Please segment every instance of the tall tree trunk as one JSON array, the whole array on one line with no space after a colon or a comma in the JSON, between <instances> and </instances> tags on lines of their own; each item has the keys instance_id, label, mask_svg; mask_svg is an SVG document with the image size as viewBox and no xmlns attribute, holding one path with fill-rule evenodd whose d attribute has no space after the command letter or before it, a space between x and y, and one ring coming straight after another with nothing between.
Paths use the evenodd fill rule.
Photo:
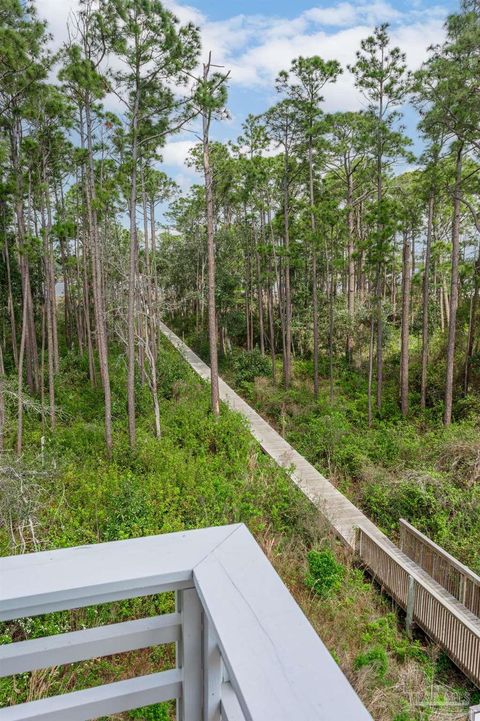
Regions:
<instances>
[{"instance_id":1,"label":"tall tree trunk","mask_svg":"<svg viewBox=\"0 0 480 721\"><path fill-rule=\"evenodd\" d=\"M5 423L6 419L5 408L4 387L5 373L3 358L3 351L0 343L0 453L2 453L4 449L4 445Z\"/></svg>"},{"instance_id":2,"label":"tall tree trunk","mask_svg":"<svg viewBox=\"0 0 480 721\"><path fill-rule=\"evenodd\" d=\"M290 266L290 257L289 259L290 245L289 214L289 196L288 165L289 161L287 148L285 148L284 190L284 244L285 252L284 275L284 302L285 308L284 312L285 326L285 340L284 367L283 371L285 388L289 388L291 381L291 375L292 371L291 362L291 350L292 346L291 325L292 312L291 299Z\"/></svg>"},{"instance_id":3,"label":"tall tree trunk","mask_svg":"<svg viewBox=\"0 0 480 721\"><path fill-rule=\"evenodd\" d=\"M214 416L219 416L220 410L218 366L217 329L215 289L215 249L214 226L213 181L210 163L209 143L210 111L206 110L203 114L203 160L206 200L207 236L208 300L208 316L211 383L211 406ZM210 61L204 65L203 79L207 83L210 66Z\"/></svg>"},{"instance_id":4,"label":"tall tree trunk","mask_svg":"<svg viewBox=\"0 0 480 721\"><path fill-rule=\"evenodd\" d=\"M56 420L55 407L55 388L54 384L55 368L54 336L53 329L54 320L52 310L51 283L51 270L50 266L51 262L50 245L50 223L45 221L45 208L42 206L41 216L44 247L43 246L44 254L43 262L44 268L44 300L46 324L47 348L48 372L49 406L50 424L52 431L55 427Z\"/></svg>"},{"instance_id":5,"label":"tall tree trunk","mask_svg":"<svg viewBox=\"0 0 480 721\"><path fill-rule=\"evenodd\" d=\"M347 198L348 220L347 262L347 301L348 323L346 350L347 363L351 365L353 360L353 321L355 310L355 274L354 251L354 220L353 197L353 185L351 172L347 172Z\"/></svg>"},{"instance_id":6,"label":"tall tree trunk","mask_svg":"<svg viewBox=\"0 0 480 721\"><path fill-rule=\"evenodd\" d=\"M18 368L17 332L16 328L15 307L13 299L9 254L8 245L8 240L6 237L5 240L3 250L7 276L8 309L10 315L12 355L14 360L15 368Z\"/></svg>"},{"instance_id":7,"label":"tall tree trunk","mask_svg":"<svg viewBox=\"0 0 480 721\"><path fill-rule=\"evenodd\" d=\"M376 170L377 174L377 241L380 246L379 251L382 257L377 261L376 300L377 345L377 386L376 391L377 408L380 412L382 408L383 382L383 312L382 305L384 284L383 279L384 272L383 243L384 226L382 221L383 181L383 131L382 127L384 108L383 81L381 81L378 116L378 129L377 166Z\"/></svg>"},{"instance_id":8,"label":"tall tree trunk","mask_svg":"<svg viewBox=\"0 0 480 721\"><path fill-rule=\"evenodd\" d=\"M401 329L401 350L400 373L400 392L401 412L405 418L408 414L409 373L409 334L410 312L411 272L411 248L409 240L409 234L406 229L403 234L403 251L402 274L402 306Z\"/></svg>"},{"instance_id":9,"label":"tall tree trunk","mask_svg":"<svg viewBox=\"0 0 480 721\"><path fill-rule=\"evenodd\" d=\"M129 262L128 290L127 327L127 354L128 366L127 389L128 423L130 447L134 448L136 441L136 419L135 396L135 317L136 295L137 257L137 225L136 221L137 185L138 135L140 98L139 79L137 69L137 81L131 125L132 143L129 208L130 222L130 239Z\"/></svg>"},{"instance_id":10,"label":"tall tree trunk","mask_svg":"<svg viewBox=\"0 0 480 721\"><path fill-rule=\"evenodd\" d=\"M312 236L312 308L313 330L313 364L314 397L317 398L319 389L319 341L318 318L318 290L317 267L317 252L316 221L314 208L315 204L314 172L313 169L313 142L311 128L310 129L308 147L309 187L310 213L310 221Z\"/></svg>"},{"instance_id":11,"label":"tall tree trunk","mask_svg":"<svg viewBox=\"0 0 480 721\"><path fill-rule=\"evenodd\" d=\"M422 343L421 366L421 408L425 409L426 405L428 366L429 342L429 282L431 255L431 251L433 227L434 207L435 198L433 190L429 194L428 206L427 229L422 294Z\"/></svg>"},{"instance_id":12,"label":"tall tree trunk","mask_svg":"<svg viewBox=\"0 0 480 721\"><path fill-rule=\"evenodd\" d=\"M459 291L459 261L460 229L460 216L462 193L461 185L462 175L462 161L463 147L460 143L456 155L456 176L455 180L452 231L451 274L450 308L449 317L447 353L447 363L445 389L444 425L450 425L452 418L453 392L456 333L456 325Z\"/></svg>"},{"instance_id":13,"label":"tall tree trunk","mask_svg":"<svg viewBox=\"0 0 480 721\"><path fill-rule=\"evenodd\" d=\"M19 118L17 119L12 130L11 137L12 162L16 183L15 206L15 212L17 227L17 235L19 262L22 282L22 294L23 300L26 305L26 321L24 346L27 350L27 379L31 392L36 393L39 389L39 367L33 307L33 301L31 289L28 257L25 251L25 236L26 238L23 193L23 170L21 166L20 153L21 127Z\"/></svg>"},{"instance_id":14,"label":"tall tree trunk","mask_svg":"<svg viewBox=\"0 0 480 721\"><path fill-rule=\"evenodd\" d=\"M475 333L477 325L477 319L480 290L480 251L479 249L475 264L474 275L474 289L471 301L466 355L465 359L464 380L464 393L467 394L469 390L471 365L475 343Z\"/></svg>"},{"instance_id":15,"label":"tall tree trunk","mask_svg":"<svg viewBox=\"0 0 480 721\"><path fill-rule=\"evenodd\" d=\"M377 353L376 358L377 364L377 381L376 394L377 408L380 412L382 407L383 383L383 310L382 306L383 290L383 265L379 260L377 270L377 274L375 290L376 300L376 311L377 347L376 349Z\"/></svg>"},{"instance_id":16,"label":"tall tree trunk","mask_svg":"<svg viewBox=\"0 0 480 721\"><path fill-rule=\"evenodd\" d=\"M259 321L259 335L260 351L262 356L265 355L265 342L264 319L263 296L263 290L261 276L261 272L260 255L258 251L258 244L256 236L256 230L254 225L255 241L256 278L257 284L257 297Z\"/></svg>"},{"instance_id":17,"label":"tall tree trunk","mask_svg":"<svg viewBox=\"0 0 480 721\"><path fill-rule=\"evenodd\" d=\"M314 392L314 397L318 399L319 385L319 339L318 316L318 288L317 265L317 257L316 248L312 247L312 294L313 316L313 340Z\"/></svg>"},{"instance_id":18,"label":"tall tree trunk","mask_svg":"<svg viewBox=\"0 0 480 721\"><path fill-rule=\"evenodd\" d=\"M28 284L25 282L23 292L23 302L22 327L19 353L17 383L18 387L17 392L17 432L16 451L17 457L21 456L23 443L23 366L27 334L28 316ZM28 267L26 271L28 280Z\"/></svg>"},{"instance_id":19,"label":"tall tree trunk","mask_svg":"<svg viewBox=\"0 0 480 721\"><path fill-rule=\"evenodd\" d=\"M105 438L107 453L110 457L113 444L112 431L111 389L110 385L106 320L101 253L98 232L98 227L96 207L96 193L94 168L93 129L90 104L87 100L85 108L88 159L87 166L86 199L92 267L92 278L97 344L100 368L100 372L104 394ZM88 296L87 294L85 313L89 314Z\"/></svg>"},{"instance_id":20,"label":"tall tree trunk","mask_svg":"<svg viewBox=\"0 0 480 721\"><path fill-rule=\"evenodd\" d=\"M367 397L368 405L368 426L371 427L373 414L372 413L372 397L373 375L373 364L374 342L374 334L375 326L373 313L372 312L370 320L369 349L368 366L368 399Z\"/></svg>"},{"instance_id":21,"label":"tall tree trunk","mask_svg":"<svg viewBox=\"0 0 480 721\"><path fill-rule=\"evenodd\" d=\"M334 295L333 291L335 286L336 279L335 278L335 271L332 271L330 280L330 284L327 277L328 297L329 319L329 344L328 348L329 358L329 391L330 403L333 403L334 395L334 385L333 362L334 356L333 341L334 319Z\"/></svg>"},{"instance_id":22,"label":"tall tree trunk","mask_svg":"<svg viewBox=\"0 0 480 721\"><path fill-rule=\"evenodd\" d=\"M268 264L269 279L268 288L268 306L269 328L269 335L270 349L272 368L272 381L275 385L276 379L276 362L275 339L274 301L273 292L273 287L275 279L274 265L272 261L272 256L270 254ZM272 247L272 255L274 252L274 239L273 230L270 213L269 212L268 217L270 232ZM265 225L265 218L262 213L263 223L263 228Z\"/></svg>"}]
</instances>

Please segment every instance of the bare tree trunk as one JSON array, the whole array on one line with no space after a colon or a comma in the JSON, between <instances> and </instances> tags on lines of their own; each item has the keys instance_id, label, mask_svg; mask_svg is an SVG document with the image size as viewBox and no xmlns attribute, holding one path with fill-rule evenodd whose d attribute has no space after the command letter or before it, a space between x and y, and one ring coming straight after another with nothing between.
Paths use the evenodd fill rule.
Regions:
<instances>
[{"instance_id":1,"label":"bare tree trunk","mask_svg":"<svg viewBox=\"0 0 480 721\"><path fill-rule=\"evenodd\" d=\"M475 343L475 333L477 325L477 318L480 290L480 250L479 250L475 264L474 275L474 290L471 301L466 355L465 359L464 382L464 393L467 394L469 390L470 381L471 361L473 354Z\"/></svg>"},{"instance_id":2,"label":"bare tree trunk","mask_svg":"<svg viewBox=\"0 0 480 721\"><path fill-rule=\"evenodd\" d=\"M104 292L103 290L101 253L98 235L98 228L96 208L96 193L94 168L93 135L91 112L91 107L87 101L85 109L87 132L87 143L88 155L86 193L85 192L90 240L91 244L92 276L97 345L104 398L105 438L107 453L110 457L113 444L112 435L112 425L111 392L108 359L108 350ZM88 296L87 294L85 312L89 314Z\"/></svg>"},{"instance_id":3,"label":"bare tree trunk","mask_svg":"<svg viewBox=\"0 0 480 721\"><path fill-rule=\"evenodd\" d=\"M269 255L268 262L268 282L267 293L268 315L268 326L270 351L272 367L272 380L275 384L276 369L275 368L275 341L274 318L274 305L273 292L274 274L271 254ZM263 210L261 213L261 228L262 240L265 244L265 215ZM273 237L272 228L269 229L272 235L272 254L273 252Z\"/></svg>"},{"instance_id":4,"label":"bare tree trunk","mask_svg":"<svg viewBox=\"0 0 480 721\"><path fill-rule=\"evenodd\" d=\"M333 340L334 318L334 299L333 290L335 281L335 273L332 271L330 284L327 277L328 296L329 318L329 385L330 403L333 403L334 395L333 361Z\"/></svg>"},{"instance_id":5,"label":"bare tree trunk","mask_svg":"<svg viewBox=\"0 0 480 721\"><path fill-rule=\"evenodd\" d=\"M348 323L346 350L347 362L352 365L353 357L353 321L355 310L355 277L354 248L354 218L352 177L350 172L347 176L348 181L347 192L348 224L347 263L347 301Z\"/></svg>"},{"instance_id":6,"label":"bare tree trunk","mask_svg":"<svg viewBox=\"0 0 480 721\"><path fill-rule=\"evenodd\" d=\"M132 166L130 181L131 187L129 204L130 224L130 243L128 289L127 328L127 352L128 368L127 389L128 423L130 447L134 448L136 441L135 376L135 312L137 249L136 207L137 199L136 183L138 143L137 135L138 119L138 90L133 113L133 126L132 156L131 160Z\"/></svg>"},{"instance_id":7,"label":"bare tree trunk","mask_svg":"<svg viewBox=\"0 0 480 721\"><path fill-rule=\"evenodd\" d=\"M3 353L2 348L0 343L0 453L2 453L4 449L4 443L5 423L6 417L5 408L4 389L5 369L4 371Z\"/></svg>"},{"instance_id":8,"label":"bare tree trunk","mask_svg":"<svg viewBox=\"0 0 480 721\"><path fill-rule=\"evenodd\" d=\"M15 313L15 308L13 298L11 279L10 262L9 258L8 241L9 240L5 239L3 251L7 274L8 311L10 316L12 355L14 360L15 368L18 368L17 335Z\"/></svg>"},{"instance_id":9,"label":"bare tree trunk","mask_svg":"<svg viewBox=\"0 0 480 721\"><path fill-rule=\"evenodd\" d=\"M45 214L44 207L42 207L41 218L44 243L44 264L44 300L46 323L47 349L48 372L49 405L50 425L52 430L54 430L56 421L55 412L55 388L54 384L55 368L55 357L54 344L52 303L51 292L51 272L50 265L51 261L50 248L50 225L45 222Z\"/></svg>"},{"instance_id":10,"label":"bare tree trunk","mask_svg":"<svg viewBox=\"0 0 480 721\"><path fill-rule=\"evenodd\" d=\"M27 321L25 329L26 336L23 344L28 349L27 363L27 377L31 392L38 392L39 386L39 368L33 309L33 300L31 291L28 255L24 252L25 232L25 223L23 193L23 172L20 159L20 150L21 130L20 121L18 118L14 125L11 137L12 161L16 182L15 212L17 224L17 232L19 263L22 281L22 294L26 307L26 317Z\"/></svg>"},{"instance_id":11,"label":"bare tree trunk","mask_svg":"<svg viewBox=\"0 0 480 721\"><path fill-rule=\"evenodd\" d=\"M376 291L376 314L377 336L377 354L376 358L377 362L377 385L376 392L377 408L380 412L382 405L383 379L383 320L382 297L382 290L383 286L382 277L383 268L381 263L379 262L377 270Z\"/></svg>"},{"instance_id":12,"label":"bare tree trunk","mask_svg":"<svg viewBox=\"0 0 480 721\"><path fill-rule=\"evenodd\" d=\"M445 330L445 322L444 299L444 295L443 280L439 287L439 296L440 318L440 323L441 333L443 334Z\"/></svg>"},{"instance_id":13,"label":"bare tree trunk","mask_svg":"<svg viewBox=\"0 0 480 721\"><path fill-rule=\"evenodd\" d=\"M26 282L24 285L23 298L22 330L21 334L18 367L18 381L17 414L17 435L16 452L18 458L21 455L23 442L23 365L26 341L27 334L28 314L28 286ZM28 277L28 267L27 269L27 279Z\"/></svg>"},{"instance_id":14,"label":"bare tree trunk","mask_svg":"<svg viewBox=\"0 0 480 721\"><path fill-rule=\"evenodd\" d=\"M209 151L209 133L211 117L210 111L206 110L202 114L203 126L203 159L206 201L207 233L208 303L209 346L210 354L211 386L211 406L214 416L219 416L220 410L218 366L217 333L216 305L215 292L215 249L214 226L213 182ZM211 59L210 55L208 63L204 64L203 75L204 83L208 81Z\"/></svg>"},{"instance_id":15,"label":"bare tree trunk","mask_svg":"<svg viewBox=\"0 0 480 721\"><path fill-rule=\"evenodd\" d=\"M370 332L369 349L368 372L368 424L371 428L372 420L372 396L373 374L373 364L374 342L374 317L372 312L370 323Z\"/></svg>"},{"instance_id":16,"label":"bare tree trunk","mask_svg":"<svg viewBox=\"0 0 480 721\"><path fill-rule=\"evenodd\" d=\"M263 297L263 290L261 278L261 273L260 256L258 250L258 245L256 235L255 227L254 225L255 241L255 250L256 270L257 292L257 296L259 320L259 335L260 351L262 355L265 355L265 341L264 320Z\"/></svg>"},{"instance_id":17,"label":"bare tree trunk","mask_svg":"<svg viewBox=\"0 0 480 721\"><path fill-rule=\"evenodd\" d=\"M319 339L318 316L318 289L317 266L317 259L316 248L314 246L312 252L312 294L313 316L313 368L314 382L314 397L318 399L319 385Z\"/></svg>"},{"instance_id":18,"label":"bare tree trunk","mask_svg":"<svg viewBox=\"0 0 480 721\"><path fill-rule=\"evenodd\" d=\"M434 203L434 193L432 190L429 196L428 206L427 229L423 280L422 319L422 331L421 380L421 408L425 410L426 404L428 365L429 341L429 282L430 266L433 225Z\"/></svg>"},{"instance_id":19,"label":"bare tree trunk","mask_svg":"<svg viewBox=\"0 0 480 721\"><path fill-rule=\"evenodd\" d=\"M409 401L408 397L409 387L409 334L410 312L411 269L411 249L408 232L406 229L403 234L402 292L401 342L400 381L400 392L401 410L404 417L408 416L408 405Z\"/></svg>"},{"instance_id":20,"label":"bare tree trunk","mask_svg":"<svg viewBox=\"0 0 480 721\"><path fill-rule=\"evenodd\" d=\"M47 223L46 227L47 231L47 241L45 250L46 254L47 264L46 282L50 291L48 292L50 306L52 339L53 363L54 373L58 373L59 367L58 328L57 330L57 313L55 287L55 273L53 249L51 236L52 218L50 197L47 177L45 174L45 201L47 213Z\"/></svg>"},{"instance_id":21,"label":"bare tree trunk","mask_svg":"<svg viewBox=\"0 0 480 721\"><path fill-rule=\"evenodd\" d=\"M312 235L312 309L313 331L313 367L314 395L317 399L319 388L319 342L318 319L318 290L317 267L317 252L316 221L314 209L315 201L314 175L313 168L313 150L312 135L310 131L309 135L308 150L309 182L310 220Z\"/></svg>"},{"instance_id":22,"label":"bare tree trunk","mask_svg":"<svg viewBox=\"0 0 480 721\"><path fill-rule=\"evenodd\" d=\"M453 393L453 385L455 354L456 325L459 291L459 256L460 234L460 213L462 193L461 185L462 175L462 158L463 146L461 145L457 148L456 163L456 177L455 181L452 232L451 277L450 307L447 352L447 364L445 390L444 425L450 425L452 417Z\"/></svg>"},{"instance_id":23,"label":"bare tree trunk","mask_svg":"<svg viewBox=\"0 0 480 721\"><path fill-rule=\"evenodd\" d=\"M89 370L89 376L92 387L96 385L96 377L92 337L90 310L90 300L89 283L87 267L89 250L87 244L87 240L86 233L84 233L83 256L83 294L84 316L85 330L87 346Z\"/></svg>"},{"instance_id":24,"label":"bare tree trunk","mask_svg":"<svg viewBox=\"0 0 480 721\"><path fill-rule=\"evenodd\" d=\"M284 276L284 293L285 309L284 313L285 325L285 338L284 367L283 371L285 388L289 388L291 381L292 368L291 367L291 350L292 346L291 327L292 310L291 303L290 270L290 261L289 256L290 242L289 219L289 195L288 172L288 152L285 146L284 196L284 243L285 253Z\"/></svg>"},{"instance_id":25,"label":"bare tree trunk","mask_svg":"<svg viewBox=\"0 0 480 721\"><path fill-rule=\"evenodd\" d=\"M46 325L46 306L44 302L42 310L41 335L40 374L40 383L41 381L40 394L41 416L42 434L45 430L45 389L44 385L45 369L45 347Z\"/></svg>"}]
</instances>

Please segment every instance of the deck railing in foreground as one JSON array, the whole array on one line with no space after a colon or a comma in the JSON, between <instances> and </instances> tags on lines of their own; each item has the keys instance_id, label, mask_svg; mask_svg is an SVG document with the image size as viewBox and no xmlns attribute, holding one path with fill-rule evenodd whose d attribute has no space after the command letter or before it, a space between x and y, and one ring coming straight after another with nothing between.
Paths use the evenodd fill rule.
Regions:
<instances>
[{"instance_id":1,"label":"deck railing in foreground","mask_svg":"<svg viewBox=\"0 0 480 721\"><path fill-rule=\"evenodd\" d=\"M480 687L480 620L434 580L419 566L384 536L370 533L365 529L359 528L357 550L360 559L378 581L406 612L408 629L415 623L443 648L454 662L476 685Z\"/></svg>"},{"instance_id":2,"label":"deck railing in foreground","mask_svg":"<svg viewBox=\"0 0 480 721\"><path fill-rule=\"evenodd\" d=\"M370 717L350 685L244 525L236 525L3 558L0 562L0 620L9 620L175 590L176 608L174 613L0 646L0 676L4 676L174 642L176 646L176 668L0 709L0 721L80 721L113 714L177 698L177 721L333 721L339 719L367 721Z\"/></svg>"},{"instance_id":3,"label":"deck railing in foreground","mask_svg":"<svg viewBox=\"0 0 480 721\"><path fill-rule=\"evenodd\" d=\"M480 721L480 705L478 705L470 708L469 717L469 721Z\"/></svg>"},{"instance_id":4,"label":"deck railing in foreground","mask_svg":"<svg viewBox=\"0 0 480 721\"><path fill-rule=\"evenodd\" d=\"M429 574L436 581L475 615L480 617L480 577L409 523L401 518L400 523L400 547L403 552Z\"/></svg>"}]
</instances>

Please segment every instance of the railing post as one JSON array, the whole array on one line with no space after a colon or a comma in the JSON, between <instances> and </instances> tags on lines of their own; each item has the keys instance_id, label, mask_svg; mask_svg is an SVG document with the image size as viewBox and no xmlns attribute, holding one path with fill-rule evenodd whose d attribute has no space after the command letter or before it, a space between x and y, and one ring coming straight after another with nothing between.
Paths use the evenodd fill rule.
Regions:
<instances>
[{"instance_id":1,"label":"railing post","mask_svg":"<svg viewBox=\"0 0 480 721\"><path fill-rule=\"evenodd\" d=\"M411 638L412 634L413 622L413 618L415 599L415 580L410 574L408 577L407 606L406 607L406 623L407 635Z\"/></svg>"},{"instance_id":2,"label":"railing post","mask_svg":"<svg viewBox=\"0 0 480 721\"><path fill-rule=\"evenodd\" d=\"M182 623L181 641L177 643L177 665L183 672L182 696L177 702L177 721L202 721L203 693L202 633L202 609L197 592L193 589L177 591L176 598L177 612L181 613Z\"/></svg>"},{"instance_id":3,"label":"railing post","mask_svg":"<svg viewBox=\"0 0 480 721\"><path fill-rule=\"evenodd\" d=\"M469 715L469 721L480 721L480 705L476 706L474 706L470 708Z\"/></svg>"},{"instance_id":4,"label":"railing post","mask_svg":"<svg viewBox=\"0 0 480 721\"><path fill-rule=\"evenodd\" d=\"M402 552L405 552L405 539L406 531L405 527L402 522L403 519L400 519L399 528L399 547Z\"/></svg>"},{"instance_id":5,"label":"railing post","mask_svg":"<svg viewBox=\"0 0 480 721\"><path fill-rule=\"evenodd\" d=\"M362 554L362 535L361 528L356 526L355 531L355 537L354 542L355 548L355 552L358 558L361 560Z\"/></svg>"},{"instance_id":6,"label":"railing post","mask_svg":"<svg viewBox=\"0 0 480 721\"><path fill-rule=\"evenodd\" d=\"M221 693L223 670L223 663L215 634L211 624L205 614L203 631L204 633L204 717L203 721L221 721Z\"/></svg>"},{"instance_id":7,"label":"railing post","mask_svg":"<svg viewBox=\"0 0 480 721\"><path fill-rule=\"evenodd\" d=\"M464 605L465 605L466 597L466 593L467 579L465 575L461 573L460 574L459 595L459 601Z\"/></svg>"}]
</instances>

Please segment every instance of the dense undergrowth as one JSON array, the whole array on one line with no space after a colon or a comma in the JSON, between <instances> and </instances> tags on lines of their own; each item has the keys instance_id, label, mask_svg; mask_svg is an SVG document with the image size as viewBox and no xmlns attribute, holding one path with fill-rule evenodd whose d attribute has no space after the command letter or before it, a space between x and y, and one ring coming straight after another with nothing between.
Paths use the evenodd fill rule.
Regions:
<instances>
[{"instance_id":1,"label":"dense undergrowth","mask_svg":"<svg viewBox=\"0 0 480 721\"><path fill-rule=\"evenodd\" d=\"M315 510L291 484L287 475L261 453L241 418L224 407L218 422L209 414L209 392L169 345L163 343L159 360L162 439L154 438L150 394L138 381L138 440L135 452L129 450L126 428L125 364L122 356L114 354L111 361L114 421L114 452L111 460L105 459L103 437L103 408L101 391L89 385L85 360L66 355L57 382L57 399L62 413L55 433L43 430L37 414L28 414L25 432L25 455L17 465L12 459L10 466L23 475L34 522L34 535L22 538L26 550L55 548L245 521L376 719L392 721L463 718L467 704L475 700L475 692L434 647L406 639L392 604L381 596L322 527ZM167 646L18 676L0 681L0 699L3 705L167 668L174 662L173 649ZM40 636L172 610L173 597L165 595L28 619L2 626L2 642ZM337 466L338 444L332 434L328 443L319 425L303 442L300 407L304 415L309 408L306 384L298 383L289 397L279 398L280 390L268 388L267 380L244 381L243 391L281 424L274 408L284 408L288 433L299 449L307 454L312 439L327 443L330 467ZM165 704L116 717L163 721L174 717L171 705ZM0 537L2 554L23 551L18 534L6 522L3 510ZM9 462L3 460L2 481L6 488ZM318 446L316 461L322 465L325 451ZM273 392L270 409L265 408L266 398Z\"/></svg>"},{"instance_id":2,"label":"dense undergrowth","mask_svg":"<svg viewBox=\"0 0 480 721\"><path fill-rule=\"evenodd\" d=\"M313 396L311 362L296 359L293 386L287 392L280 384L271 383L271 363L257 351L237 351L223 360L221 370L224 376L253 405L278 428L288 441L370 516L389 536L396 538L399 518L405 518L476 571L480 572L480 402L476 397L459 400L456 406L456 421L449 427L443 427L441 400L422 413L413 414L407 421L400 415L395 383L386 384L384 408L381 418L375 418L370 429L367 423L367 390L364 375L354 370L337 368L333 401L331 401L326 361L318 399ZM392 360L388 371L392 374L398 369ZM279 366L277 376L282 378Z\"/></svg>"}]
</instances>

